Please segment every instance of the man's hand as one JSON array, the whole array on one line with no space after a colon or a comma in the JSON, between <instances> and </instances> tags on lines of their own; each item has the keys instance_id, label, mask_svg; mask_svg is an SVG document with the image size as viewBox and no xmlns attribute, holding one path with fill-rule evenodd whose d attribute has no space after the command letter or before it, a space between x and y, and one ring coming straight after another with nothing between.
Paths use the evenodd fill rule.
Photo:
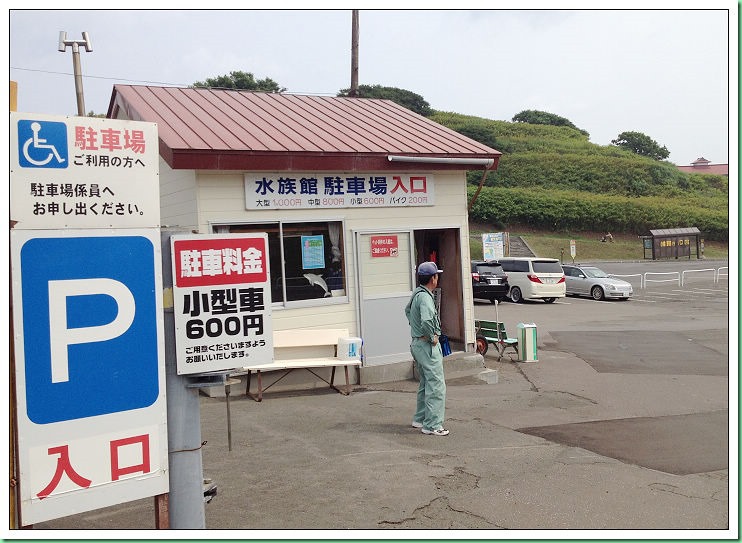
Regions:
<instances>
[{"instance_id":1,"label":"man's hand","mask_svg":"<svg viewBox=\"0 0 742 543\"><path fill-rule=\"evenodd\" d=\"M432 346L433 345L437 345L438 343L438 337L437 335L433 335L431 339Z\"/></svg>"}]
</instances>

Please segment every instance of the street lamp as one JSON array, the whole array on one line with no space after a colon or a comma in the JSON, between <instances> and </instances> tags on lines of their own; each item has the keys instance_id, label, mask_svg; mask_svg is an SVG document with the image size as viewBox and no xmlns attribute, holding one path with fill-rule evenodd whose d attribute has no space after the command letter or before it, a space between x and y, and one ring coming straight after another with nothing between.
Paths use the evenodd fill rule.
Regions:
<instances>
[{"instance_id":1,"label":"street lamp","mask_svg":"<svg viewBox=\"0 0 742 543\"><path fill-rule=\"evenodd\" d=\"M84 45L86 52L92 52L92 44L87 32L82 32L83 40L68 40L66 31L60 31L59 38L59 44L58 49L61 53L66 51L67 46L72 45L73 61L73 69L74 73L78 112L78 116L86 116L84 101L83 88L79 50L79 45Z\"/></svg>"}]
</instances>

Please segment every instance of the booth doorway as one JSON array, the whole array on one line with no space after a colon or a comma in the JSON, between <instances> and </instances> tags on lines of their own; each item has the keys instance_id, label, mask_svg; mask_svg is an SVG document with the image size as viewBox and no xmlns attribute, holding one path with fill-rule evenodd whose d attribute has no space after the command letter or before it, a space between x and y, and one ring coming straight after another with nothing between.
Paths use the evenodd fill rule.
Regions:
<instances>
[{"instance_id":1,"label":"booth doorway","mask_svg":"<svg viewBox=\"0 0 742 543\"><path fill-rule=\"evenodd\" d=\"M409 327L404 310L412 292L417 285L415 269L418 263L428 260L435 260L444 271L439 282L439 300L442 329L452 342L463 343L464 333L460 233L459 228L355 232L355 241L360 333L364 340L364 366L374 366L411 360Z\"/></svg>"}]
</instances>

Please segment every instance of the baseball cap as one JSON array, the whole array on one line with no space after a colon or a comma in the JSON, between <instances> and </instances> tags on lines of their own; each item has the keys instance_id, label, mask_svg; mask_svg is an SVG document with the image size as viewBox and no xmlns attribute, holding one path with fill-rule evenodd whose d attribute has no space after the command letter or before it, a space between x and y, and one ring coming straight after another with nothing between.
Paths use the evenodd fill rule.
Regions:
<instances>
[{"instance_id":1,"label":"baseball cap","mask_svg":"<svg viewBox=\"0 0 742 543\"><path fill-rule=\"evenodd\" d=\"M438 273L442 273L444 270L439 269L436 263L428 261L430 262L425 262L419 265L417 269L417 275L434 275Z\"/></svg>"}]
</instances>

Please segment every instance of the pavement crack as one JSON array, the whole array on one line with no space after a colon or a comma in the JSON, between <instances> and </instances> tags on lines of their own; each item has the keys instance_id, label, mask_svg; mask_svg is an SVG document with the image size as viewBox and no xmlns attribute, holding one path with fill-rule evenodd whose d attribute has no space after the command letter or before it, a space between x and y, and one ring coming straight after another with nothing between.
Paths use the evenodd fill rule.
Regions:
<instances>
[{"instance_id":1,"label":"pavement crack","mask_svg":"<svg viewBox=\"0 0 742 543\"><path fill-rule=\"evenodd\" d=\"M444 476L434 477L435 481L436 489L448 494L455 492L469 491L478 488L480 477L467 472L461 468L455 467L453 473Z\"/></svg>"},{"instance_id":2,"label":"pavement crack","mask_svg":"<svg viewBox=\"0 0 742 543\"><path fill-rule=\"evenodd\" d=\"M680 491L679 487L672 485L661 483L651 483L649 486L651 489L676 495L687 498L696 499L707 499L707 497L690 495L691 494L686 494ZM713 499L713 495L711 498Z\"/></svg>"},{"instance_id":3,"label":"pavement crack","mask_svg":"<svg viewBox=\"0 0 742 543\"><path fill-rule=\"evenodd\" d=\"M382 520L377 523L380 528L429 529L485 529L500 528L485 518L465 510L456 509L451 506L447 497L437 497L428 503L416 508L411 515L397 520Z\"/></svg>"},{"instance_id":4,"label":"pavement crack","mask_svg":"<svg viewBox=\"0 0 742 543\"><path fill-rule=\"evenodd\" d=\"M565 391L562 391L563 393L588 402L594 405L599 405L599 402L596 401L588 397L580 395Z\"/></svg>"},{"instance_id":5,"label":"pavement crack","mask_svg":"<svg viewBox=\"0 0 742 543\"><path fill-rule=\"evenodd\" d=\"M531 381L525 373L520 365L516 363L515 367L524 379L528 382L530 386L530 390L533 392L540 392L540 391L536 385Z\"/></svg>"}]
</instances>

